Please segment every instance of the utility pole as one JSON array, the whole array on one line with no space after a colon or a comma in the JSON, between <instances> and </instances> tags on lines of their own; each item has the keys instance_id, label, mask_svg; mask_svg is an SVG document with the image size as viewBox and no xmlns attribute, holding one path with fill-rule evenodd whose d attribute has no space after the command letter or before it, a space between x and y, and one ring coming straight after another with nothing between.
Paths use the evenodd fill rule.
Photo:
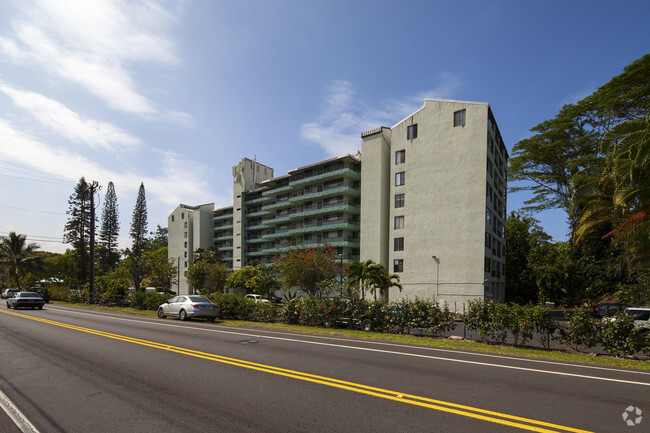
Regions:
<instances>
[{"instance_id":1,"label":"utility pole","mask_svg":"<svg viewBox=\"0 0 650 433\"><path fill-rule=\"evenodd\" d=\"M90 229L89 274L90 285L89 304L94 304L95 284L95 216L94 193L102 188L95 180L89 185L90 197L90 210L91 214L90 223Z\"/></svg>"}]
</instances>

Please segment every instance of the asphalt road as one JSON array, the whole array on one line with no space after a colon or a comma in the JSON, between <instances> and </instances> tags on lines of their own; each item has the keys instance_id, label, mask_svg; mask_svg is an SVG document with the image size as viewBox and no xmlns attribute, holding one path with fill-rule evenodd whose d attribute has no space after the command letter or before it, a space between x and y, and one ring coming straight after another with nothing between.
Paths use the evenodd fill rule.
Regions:
<instances>
[{"instance_id":1,"label":"asphalt road","mask_svg":"<svg viewBox=\"0 0 650 433\"><path fill-rule=\"evenodd\" d=\"M48 305L42 310L6 310L3 303L0 312L0 389L40 432L328 432L501 432L505 431L572 432L613 432L650 431L650 373L646 372L582 366L439 349L298 334L284 331L227 327L200 321L181 322ZM624 410L631 406L646 412L639 424L629 427L623 419ZM4 412L0 411L0 428L6 420ZM629 414L627 420L637 420L639 415Z\"/></svg>"}]
</instances>

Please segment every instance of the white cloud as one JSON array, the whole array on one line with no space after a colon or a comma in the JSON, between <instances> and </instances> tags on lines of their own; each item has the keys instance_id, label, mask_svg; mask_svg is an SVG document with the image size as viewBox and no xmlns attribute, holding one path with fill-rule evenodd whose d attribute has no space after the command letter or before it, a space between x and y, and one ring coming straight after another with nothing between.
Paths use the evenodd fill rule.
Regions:
<instances>
[{"instance_id":1,"label":"white cloud","mask_svg":"<svg viewBox=\"0 0 650 433\"><path fill-rule=\"evenodd\" d=\"M77 113L71 110L62 104L43 95L37 93L18 90L0 82L0 91L6 94L19 106L34 116L38 122L48 127L75 142L87 144L95 149L99 147L109 150L115 150L115 145L120 145L126 147L140 146L140 140L131 136L113 125L109 123L88 119L84 119Z\"/></svg>"},{"instance_id":2,"label":"white cloud","mask_svg":"<svg viewBox=\"0 0 650 433\"><path fill-rule=\"evenodd\" d=\"M451 98L461 87L461 81L452 74L442 73L439 77L439 84L434 88L400 100L389 99L381 102L371 108L365 103L354 98L354 90L351 82L343 81L335 81L328 88L324 98L325 102L321 114L316 121L303 124L300 128L300 134L306 140L317 143L330 156L342 155L360 150L361 141L360 134L365 131L380 126L388 126L392 125L418 109L423 103L425 98Z\"/></svg>"},{"instance_id":3,"label":"white cloud","mask_svg":"<svg viewBox=\"0 0 650 433\"><path fill-rule=\"evenodd\" d=\"M12 33L0 38L0 52L8 60L37 67L47 76L77 83L115 109L145 116L159 116L160 112L148 98L138 90L130 67L138 63L165 65L174 65L179 62L174 53L174 45L165 33L175 17L154 0L132 1L106 0L40 0L35 2L15 2L15 10L19 14L12 21Z\"/></svg>"},{"instance_id":4,"label":"white cloud","mask_svg":"<svg viewBox=\"0 0 650 433\"><path fill-rule=\"evenodd\" d=\"M209 192L207 169L201 165L183 158L171 152L154 152L153 155L159 155L161 168L157 176L145 176L127 169L120 171L108 169L105 161L94 162L81 155L42 142L23 132L18 131L8 122L0 118L0 152L0 160L8 163L15 162L23 166L32 167L37 171L61 177L75 183L83 176L88 180L96 180L105 185L111 180L119 191L134 192L143 181L148 194L153 194L156 200L173 207L183 200L199 200Z\"/></svg>"}]
</instances>

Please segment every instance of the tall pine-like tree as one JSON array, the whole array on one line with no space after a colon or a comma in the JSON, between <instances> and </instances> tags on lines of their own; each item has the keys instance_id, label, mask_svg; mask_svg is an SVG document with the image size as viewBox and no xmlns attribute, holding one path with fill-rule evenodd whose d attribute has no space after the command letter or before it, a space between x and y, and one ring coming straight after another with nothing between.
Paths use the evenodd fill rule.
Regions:
<instances>
[{"instance_id":1,"label":"tall pine-like tree","mask_svg":"<svg viewBox=\"0 0 650 433\"><path fill-rule=\"evenodd\" d=\"M147 210L144 183L141 183L138 194L132 217L130 235L133 241L132 250L132 254L140 255L144 249L147 236L147 227L148 223L147 218Z\"/></svg>"},{"instance_id":2,"label":"tall pine-like tree","mask_svg":"<svg viewBox=\"0 0 650 433\"><path fill-rule=\"evenodd\" d=\"M73 245L77 278L79 283L84 283L88 281L89 269L89 258L90 222L91 217L90 206L90 193L89 186L83 176L76 185L73 193L68 200L69 210L66 212L69 216L68 220L64 227L64 242Z\"/></svg>"},{"instance_id":3,"label":"tall pine-like tree","mask_svg":"<svg viewBox=\"0 0 650 433\"><path fill-rule=\"evenodd\" d=\"M128 261L135 290L139 290L145 270L145 266L143 254L146 245L147 235L147 213L145 191L144 184L141 183L133 213L130 231L130 235L133 242Z\"/></svg>"},{"instance_id":4,"label":"tall pine-like tree","mask_svg":"<svg viewBox=\"0 0 650 433\"><path fill-rule=\"evenodd\" d=\"M99 239L104 248L98 251L98 261L101 269L104 273L116 266L120 258L117 242L120 228L117 199L113 182L109 182L107 188L104 202Z\"/></svg>"}]
</instances>

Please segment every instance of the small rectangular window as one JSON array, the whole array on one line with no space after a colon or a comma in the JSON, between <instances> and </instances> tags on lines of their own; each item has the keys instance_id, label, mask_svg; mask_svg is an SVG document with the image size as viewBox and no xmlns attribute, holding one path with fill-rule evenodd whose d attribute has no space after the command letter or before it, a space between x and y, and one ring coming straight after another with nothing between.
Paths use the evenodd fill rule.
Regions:
<instances>
[{"instance_id":1,"label":"small rectangular window","mask_svg":"<svg viewBox=\"0 0 650 433\"><path fill-rule=\"evenodd\" d=\"M182 213L181 216L182 219L184 219L184 213Z\"/></svg>"},{"instance_id":2,"label":"small rectangular window","mask_svg":"<svg viewBox=\"0 0 650 433\"><path fill-rule=\"evenodd\" d=\"M174 222L174 215L171 216L171 221Z\"/></svg>"},{"instance_id":3,"label":"small rectangular window","mask_svg":"<svg viewBox=\"0 0 650 433\"><path fill-rule=\"evenodd\" d=\"M412 140L416 138L417 138L417 124L415 124L407 127L407 140Z\"/></svg>"},{"instance_id":4,"label":"small rectangular window","mask_svg":"<svg viewBox=\"0 0 650 433\"><path fill-rule=\"evenodd\" d=\"M400 172L395 174L395 186L401 186L405 184L405 172Z\"/></svg>"},{"instance_id":5,"label":"small rectangular window","mask_svg":"<svg viewBox=\"0 0 650 433\"><path fill-rule=\"evenodd\" d=\"M394 238L394 251L403 251L404 249L404 238L402 237L397 237L399 238Z\"/></svg>"},{"instance_id":6,"label":"small rectangular window","mask_svg":"<svg viewBox=\"0 0 650 433\"><path fill-rule=\"evenodd\" d=\"M405 194L396 194L395 197L395 208L401 208L405 206Z\"/></svg>"},{"instance_id":7,"label":"small rectangular window","mask_svg":"<svg viewBox=\"0 0 650 433\"><path fill-rule=\"evenodd\" d=\"M399 272L403 272L404 266L404 260L402 259L395 259L394 261L393 272L397 273Z\"/></svg>"},{"instance_id":8,"label":"small rectangular window","mask_svg":"<svg viewBox=\"0 0 650 433\"><path fill-rule=\"evenodd\" d=\"M454 127L461 126L465 126L466 120L466 110L465 109L454 112Z\"/></svg>"},{"instance_id":9,"label":"small rectangular window","mask_svg":"<svg viewBox=\"0 0 650 433\"><path fill-rule=\"evenodd\" d=\"M405 163L405 150L395 151L395 165L399 165Z\"/></svg>"},{"instance_id":10,"label":"small rectangular window","mask_svg":"<svg viewBox=\"0 0 650 433\"><path fill-rule=\"evenodd\" d=\"M396 230L403 229L404 227L404 216L396 216L394 219L394 229Z\"/></svg>"}]
</instances>

